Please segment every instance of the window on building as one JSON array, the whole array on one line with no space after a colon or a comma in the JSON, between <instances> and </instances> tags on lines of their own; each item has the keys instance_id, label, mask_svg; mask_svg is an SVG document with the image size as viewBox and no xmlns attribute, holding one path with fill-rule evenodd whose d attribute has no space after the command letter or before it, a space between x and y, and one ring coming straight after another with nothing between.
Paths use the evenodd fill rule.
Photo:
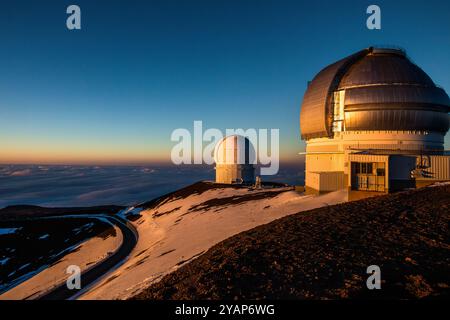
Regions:
<instances>
[{"instance_id":1,"label":"window on building","mask_svg":"<svg viewBox=\"0 0 450 320\"><path fill-rule=\"evenodd\" d=\"M353 162L354 168L354 172L359 174L361 171L361 167L359 162L355 162L354 164Z\"/></svg>"},{"instance_id":2,"label":"window on building","mask_svg":"<svg viewBox=\"0 0 450 320\"><path fill-rule=\"evenodd\" d=\"M363 174L367 173L366 172L366 163L360 163L360 168L361 166L360 172Z\"/></svg>"},{"instance_id":3,"label":"window on building","mask_svg":"<svg viewBox=\"0 0 450 320\"><path fill-rule=\"evenodd\" d=\"M384 168L382 168L380 164L375 163L359 162L352 162L352 172L356 174L368 174L370 175L375 174L376 171L377 173L380 166L382 170L382 172L384 172Z\"/></svg>"}]
</instances>

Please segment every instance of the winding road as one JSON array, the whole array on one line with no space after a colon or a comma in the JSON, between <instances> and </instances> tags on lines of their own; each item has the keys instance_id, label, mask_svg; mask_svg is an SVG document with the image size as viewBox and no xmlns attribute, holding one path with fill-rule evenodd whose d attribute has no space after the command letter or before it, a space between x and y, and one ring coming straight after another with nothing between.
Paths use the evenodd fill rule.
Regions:
<instances>
[{"instance_id":1,"label":"winding road","mask_svg":"<svg viewBox=\"0 0 450 320\"><path fill-rule=\"evenodd\" d=\"M81 284L82 288L80 290L74 289L71 290L67 288L66 281L53 289L44 295L40 296L38 300L66 300L78 295L88 287L93 284L107 273L116 268L128 256L135 246L138 239L138 235L136 229L127 221L118 217L108 216L103 216L102 218L106 219L120 229L123 235L123 240L121 245L118 250L109 257L97 264L93 267L81 273Z\"/></svg>"}]
</instances>

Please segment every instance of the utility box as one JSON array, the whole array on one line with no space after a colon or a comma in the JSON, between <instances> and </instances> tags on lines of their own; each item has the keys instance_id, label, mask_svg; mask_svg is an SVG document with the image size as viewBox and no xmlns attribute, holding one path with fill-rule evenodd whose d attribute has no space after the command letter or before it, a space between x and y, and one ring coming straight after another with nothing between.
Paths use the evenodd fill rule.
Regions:
<instances>
[{"instance_id":1,"label":"utility box","mask_svg":"<svg viewBox=\"0 0 450 320\"><path fill-rule=\"evenodd\" d=\"M344 171L331 171L329 172L310 172L307 178L306 185L310 188L318 192L328 192L337 190L345 188L344 181Z\"/></svg>"}]
</instances>

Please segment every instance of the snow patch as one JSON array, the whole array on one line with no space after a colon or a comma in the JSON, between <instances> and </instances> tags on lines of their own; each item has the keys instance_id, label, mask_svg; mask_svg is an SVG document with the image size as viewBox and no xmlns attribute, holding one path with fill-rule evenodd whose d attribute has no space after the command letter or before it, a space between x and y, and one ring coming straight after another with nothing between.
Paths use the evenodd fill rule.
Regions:
<instances>
[{"instance_id":1,"label":"snow patch","mask_svg":"<svg viewBox=\"0 0 450 320\"><path fill-rule=\"evenodd\" d=\"M117 227L112 225L106 218L96 217L96 218L106 222L114 227L116 236L110 236L105 239L98 237L93 237L64 251L72 252L64 256L58 261L50 266L46 265L36 270L31 271L18 279L14 282L19 284L0 295L0 300L11 300L34 299L66 281L68 275L66 272L68 265L77 265L81 268L82 272L94 266L116 251L121 246L123 239L121 230ZM11 277L15 272L10 274ZM25 268L25 265L20 268Z\"/></svg>"},{"instance_id":2,"label":"snow patch","mask_svg":"<svg viewBox=\"0 0 450 320\"><path fill-rule=\"evenodd\" d=\"M132 216L136 216L140 214L143 209L141 208L136 208L133 206L119 211L116 215L126 220L127 220L127 217Z\"/></svg>"},{"instance_id":3,"label":"snow patch","mask_svg":"<svg viewBox=\"0 0 450 320\"><path fill-rule=\"evenodd\" d=\"M7 235L16 233L19 229L22 229L20 228L0 228L0 235Z\"/></svg>"},{"instance_id":4,"label":"snow patch","mask_svg":"<svg viewBox=\"0 0 450 320\"><path fill-rule=\"evenodd\" d=\"M436 182L428 186L429 187L436 187L450 185L450 181L444 181L442 182Z\"/></svg>"},{"instance_id":5,"label":"snow patch","mask_svg":"<svg viewBox=\"0 0 450 320\"><path fill-rule=\"evenodd\" d=\"M200 194L192 194L185 197L167 200L153 208L139 212L142 217L132 222L139 233L138 243L126 261L118 268L109 275L91 287L89 291L82 295L80 299L127 299L153 283L157 282L165 275L176 270L205 252L214 245L236 234L285 216L307 210L347 201L347 190L342 190L318 196L300 194L289 188L280 188L256 190L245 188L225 188L210 189ZM120 213L124 215L127 211Z\"/></svg>"}]
</instances>

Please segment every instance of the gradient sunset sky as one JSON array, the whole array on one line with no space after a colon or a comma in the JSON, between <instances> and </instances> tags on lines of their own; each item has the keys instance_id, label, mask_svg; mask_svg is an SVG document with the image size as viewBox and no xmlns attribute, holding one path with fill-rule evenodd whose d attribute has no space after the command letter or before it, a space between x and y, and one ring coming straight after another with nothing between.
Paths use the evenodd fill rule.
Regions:
<instances>
[{"instance_id":1,"label":"gradient sunset sky","mask_svg":"<svg viewBox=\"0 0 450 320\"><path fill-rule=\"evenodd\" d=\"M450 1L301 1L233 0L185 1L80 1L37 1L3 0L0 5L0 163L139 163L168 161L174 142L170 141L171 132L178 127L192 129L194 120L202 120L205 128L280 128L282 160L296 161L304 147L299 135L299 118L300 106L307 83L323 67L360 49L374 45L395 45L405 48L412 60L427 72L436 83L450 93ZM82 31L69 31L66 27L66 7L71 4L80 5L82 12ZM382 12L382 31L371 31L366 28L366 8L371 4L380 5ZM450 150L450 140L447 134L445 147Z\"/></svg>"}]
</instances>

